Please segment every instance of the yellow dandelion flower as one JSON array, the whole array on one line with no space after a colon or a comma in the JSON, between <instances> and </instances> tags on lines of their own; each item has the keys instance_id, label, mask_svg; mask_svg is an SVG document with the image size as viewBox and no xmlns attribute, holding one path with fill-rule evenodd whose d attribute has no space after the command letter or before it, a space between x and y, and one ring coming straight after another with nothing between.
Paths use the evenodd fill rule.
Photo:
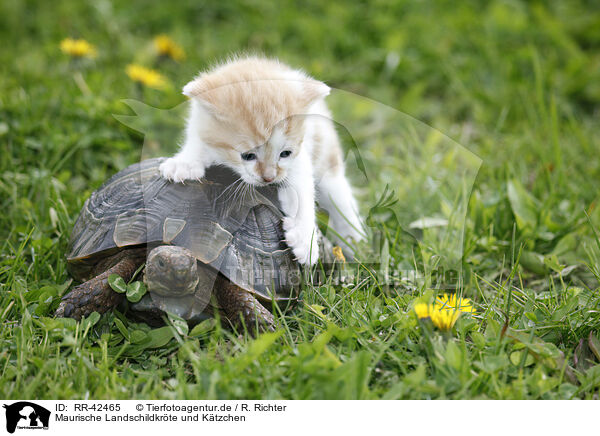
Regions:
<instances>
[{"instance_id":1,"label":"yellow dandelion flower","mask_svg":"<svg viewBox=\"0 0 600 436\"><path fill-rule=\"evenodd\" d=\"M67 38L61 41L60 46L61 51L66 54L73 57L83 57L94 58L97 54L96 48L91 44L85 40L81 39L75 39Z\"/></svg>"},{"instance_id":2,"label":"yellow dandelion flower","mask_svg":"<svg viewBox=\"0 0 600 436\"><path fill-rule=\"evenodd\" d=\"M431 311L433 307L434 306L423 303L419 303L414 306L414 310L416 314L419 319L423 319L430 318Z\"/></svg>"},{"instance_id":3,"label":"yellow dandelion flower","mask_svg":"<svg viewBox=\"0 0 600 436\"><path fill-rule=\"evenodd\" d=\"M185 59L185 53L183 49L169 37L166 35L162 34L154 37L154 46L158 53L162 56L167 56L171 58L176 61L179 61Z\"/></svg>"},{"instance_id":4,"label":"yellow dandelion flower","mask_svg":"<svg viewBox=\"0 0 600 436\"><path fill-rule=\"evenodd\" d=\"M131 64L126 67L126 73L132 81L140 83L151 88L159 89L163 89L167 88L168 84L167 79L157 71L150 69L144 67L136 64Z\"/></svg>"},{"instance_id":5,"label":"yellow dandelion flower","mask_svg":"<svg viewBox=\"0 0 600 436\"><path fill-rule=\"evenodd\" d=\"M471 300L467 298L458 298L454 295L443 294L437 297L434 304L430 304L420 303L415 305L414 310L419 319L424 319L429 318L436 327L445 331L450 330L454 325L462 313L475 313Z\"/></svg>"},{"instance_id":6,"label":"yellow dandelion flower","mask_svg":"<svg viewBox=\"0 0 600 436\"><path fill-rule=\"evenodd\" d=\"M334 246L332 250L334 256L336 260L337 260L344 263L346 262L346 260L341 247L337 246Z\"/></svg>"},{"instance_id":7,"label":"yellow dandelion flower","mask_svg":"<svg viewBox=\"0 0 600 436\"><path fill-rule=\"evenodd\" d=\"M466 298L459 298L454 294L449 295L444 293L443 295L436 297L435 305L440 309L447 310L457 310L461 312L468 313L473 313L475 312L474 308L470 299Z\"/></svg>"},{"instance_id":8,"label":"yellow dandelion flower","mask_svg":"<svg viewBox=\"0 0 600 436\"><path fill-rule=\"evenodd\" d=\"M446 331L451 329L454 325L459 317L461 312L457 310L442 310L435 308L431 313L431 319L434 325L440 329Z\"/></svg>"}]
</instances>

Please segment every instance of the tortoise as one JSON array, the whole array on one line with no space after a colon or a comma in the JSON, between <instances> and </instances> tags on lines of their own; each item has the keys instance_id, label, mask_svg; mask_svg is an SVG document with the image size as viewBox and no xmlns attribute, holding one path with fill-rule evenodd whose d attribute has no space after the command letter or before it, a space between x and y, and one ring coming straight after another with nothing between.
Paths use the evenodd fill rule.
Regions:
<instances>
[{"instance_id":1,"label":"tortoise","mask_svg":"<svg viewBox=\"0 0 600 436\"><path fill-rule=\"evenodd\" d=\"M281 213L277 199L276 186L254 187L241 187L239 179L233 172L223 168L209 168L203 181L170 182L161 177L158 168L164 158L154 158L131 165L111 178L87 199L73 229L67 261L68 270L75 279L83 282L62 298L55 316L80 319L95 311L103 313L119 305L125 297L113 291L108 282L110 274L118 274L126 281L130 280L147 259L145 279L150 295L132 307L134 311L154 315L170 310L189 321L196 322L218 310L233 324L258 325L271 329L275 326L272 315L264 306L289 304L298 298L301 271L284 239Z\"/></svg>"}]
</instances>

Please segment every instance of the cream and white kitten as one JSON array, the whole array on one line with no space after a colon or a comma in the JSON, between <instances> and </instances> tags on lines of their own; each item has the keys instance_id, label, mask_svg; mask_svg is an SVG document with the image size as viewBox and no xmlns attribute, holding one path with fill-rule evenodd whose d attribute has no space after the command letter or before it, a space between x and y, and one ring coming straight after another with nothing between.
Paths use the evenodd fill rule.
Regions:
<instances>
[{"instance_id":1,"label":"cream and white kitten","mask_svg":"<svg viewBox=\"0 0 600 436\"><path fill-rule=\"evenodd\" d=\"M183 94L191 98L191 108L185 132L185 140L179 152L161 164L160 170L164 178L177 182L203 178L206 168L215 164L227 166L236 172L246 183L257 186L277 184L279 198L284 216L283 226L287 243L301 264L314 264L319 256L315 233L315 188L317 201L329 214L331 227L343 238L362 239L362 228L355 199L345 175L340 143L324 99L331 92L328 86L277 61L256 57L235 58L200 75L183 88Z\"/></svg>"}]
</instances>

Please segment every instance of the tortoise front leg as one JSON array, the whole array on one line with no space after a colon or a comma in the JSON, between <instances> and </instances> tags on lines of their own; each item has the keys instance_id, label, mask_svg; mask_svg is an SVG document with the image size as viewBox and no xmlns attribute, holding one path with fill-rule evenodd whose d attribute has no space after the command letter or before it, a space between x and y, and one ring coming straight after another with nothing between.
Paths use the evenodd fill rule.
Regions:
<instances>
[{"instance_id":1,"label":"tortoise front leg","mask_svg":"<svg viewBox=\"0 0 600 436\"><path fill-rule=\"evenodd\" d=\"M219 306L223 309L229 321L236 327L241 327L243 322L248 329L253 332L258 326L258 330L271 331L275 331L275 325L272 313L263 306L252 294L236 285L219 274L215 284L215 292Z\"/></svg>"},{"instance_id":2,"label":"tortoise front leg","mask_svg":"<svg viewBox=\"0 0 600 436\"><path fill-rule=\"evenodd\" d=\"M123 300L123 295L113 291L108 282L108 277L112 274L117 274L122 277L125 281L129 281L133 276L138 267L142 264L143 258L135 256L125 256L119 260L116 264L95 277L73 288L70 293L64 296L58 308L55 313L55 317L68 317L79 320L95 311L101 313L103 313L117 306Z\"/></svg>"}]
</instances>

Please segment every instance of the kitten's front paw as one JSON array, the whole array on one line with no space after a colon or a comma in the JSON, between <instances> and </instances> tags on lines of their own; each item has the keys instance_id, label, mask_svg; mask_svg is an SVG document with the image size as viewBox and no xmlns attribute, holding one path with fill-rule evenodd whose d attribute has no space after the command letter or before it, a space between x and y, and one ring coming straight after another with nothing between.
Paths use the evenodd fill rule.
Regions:
<instances>
[{"instance_id":1,"label":"kitten's front paw","mask_svg":"<svg viewBox=\"0 0 600 436\"><path fill-rule=\"evenodd\" d=\"M308 264L313 265L318 261L319 253L317 237L314 225L305 226L286 216L283 220L283 227L285 234L286 242L291 249L299 263L307 265Z\"/></svg>"},{"instance_id":2,"label":"kitten's front paw","mask_svg":"<svg viewBox=\"0 0 600 436\"><path fill-rule=\"evenodd\" d=\"M168 180L178 183L188 180L199 180L204 177L205 171L203 164L200 162L191 162L180 160L176 158L169 158L162 163L159 167L162 177Z\"/></svg>"}]
</instances>

